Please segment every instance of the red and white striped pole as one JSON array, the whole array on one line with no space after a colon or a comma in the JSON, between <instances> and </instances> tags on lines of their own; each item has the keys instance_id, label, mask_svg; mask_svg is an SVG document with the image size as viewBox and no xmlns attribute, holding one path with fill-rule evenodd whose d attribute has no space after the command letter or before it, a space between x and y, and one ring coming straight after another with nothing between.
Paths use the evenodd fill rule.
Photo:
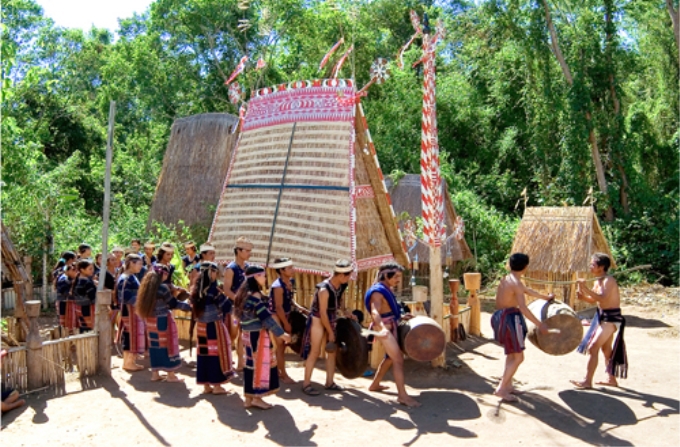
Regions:
<instances>
[{"instance_id":1,"label":"red and white striped pole","mask_svg":"<svg viewBox=\"0 0 680 447\"><path fill-rule=\"evenodd\" d=\"M423 228L425 242L430 246L430 298L431 302L430 315L443 329L443 279L441 257L441 243L445 239L444 216L438 138L436 110L436 88L435 51L437 42L443 30L441 26L434 35L431 34L427 13L423 19L422 36L423 54L421 60L423 67L423 99L421 143L421 185ZM432 361L433 366L445 366L445 351L439 357ZM417 33L419 28L414 21Z\"/></svg>"}]
</instances>

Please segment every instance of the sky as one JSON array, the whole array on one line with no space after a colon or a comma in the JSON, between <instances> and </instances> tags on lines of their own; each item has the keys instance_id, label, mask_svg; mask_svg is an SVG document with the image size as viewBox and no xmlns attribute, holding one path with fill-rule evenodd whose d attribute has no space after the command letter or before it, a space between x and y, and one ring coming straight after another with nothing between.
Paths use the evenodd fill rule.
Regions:
<instances>
[{"instance_id":1,"label":"sky","mask_svg":"<svg viewBox=\"0 0 680 447\"><path fill-rule=\"evenodd\" d=\"M93 25L99 28L106 28L114 32L118 27L118 18L129 18L135 13L142 13L146 11L153 0L35 0L43 9L44 15L53 19L56 25L69 28L78 28L89 31Z\"/></svg>"}]
</instances>

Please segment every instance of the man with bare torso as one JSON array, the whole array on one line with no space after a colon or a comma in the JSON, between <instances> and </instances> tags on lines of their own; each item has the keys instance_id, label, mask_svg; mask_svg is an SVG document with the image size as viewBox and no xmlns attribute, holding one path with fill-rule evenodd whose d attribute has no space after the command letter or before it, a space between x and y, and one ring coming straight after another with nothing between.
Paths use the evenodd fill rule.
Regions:
<instances>
[{"instance_id":1,"label":"man with bare torso","mask_svg":"<svg viewBox=\"0 0 680 447\"><path fill-rule=\"evenodd\" d=\"M527 307L524 294L542 299L549 300L554 298L553 294L544 295L526 287L521 281L521 277L526 273L529 263L528 255L521 253L515 253L510 256L509 263L511 273L501 280L496 293L496 311L493 315L491 321L496 341L505 348L506 360L502 378L494 393L505 401L512 402L518 399L513 395L522 393L515 389L512 383L513 376L524 359L523 351L525 347L524 342L527 332L525 317L535 324L542 333L548 333L548 327L536 318Z\"/></svg>"},{"instance_id":2,"label":"man with bare torso","mask_svg":"<svg viewBox=\"0 0 680 447\"><path fill-rule=\"evenodd\" d=\"M403 405L410 407L418 407L422 404L407 394L405 387L404 372L404 360L398 341L397 327L400 319L409 320L413 315L401 315L401 309L392 290L396 286L401 283L404 267L393 261L381 264L378 273L378 281L365 293L365 305L372 318L370 329L380 332L376 337L382 344L386 353L385 357L380 364L373 381L369 387L370 391L383 391L389 387L380 384L387 371L393 366L393 372L398 394L397 401Z\"/></svg>"},{"instance_id":3,"label":"man with bare torso","mask_svg":"<svg viewBox=\"0 0 680 447\"><path fill-rule=\"evenodd\" d=\"M621 315L619 290L616 279L606 274L612 262L607 254L597 253L592 256L590 270L596 277L593 289L587 288L585 279L579 279L577 297L589 303L597 303L597 311L589 329L577 350L582 353L588 355L587 371L585 378L581 381L570 381L578 388L591 388L594 375L598 362L599 350L604 354L606 365L607 380L596 384L608 386L619 386L615 377L626 378L627 374L627 358L623 336L625 325L625 318ZM618 329L618 333L615 339L614 336Z\"/></svg>"}]
</instances>

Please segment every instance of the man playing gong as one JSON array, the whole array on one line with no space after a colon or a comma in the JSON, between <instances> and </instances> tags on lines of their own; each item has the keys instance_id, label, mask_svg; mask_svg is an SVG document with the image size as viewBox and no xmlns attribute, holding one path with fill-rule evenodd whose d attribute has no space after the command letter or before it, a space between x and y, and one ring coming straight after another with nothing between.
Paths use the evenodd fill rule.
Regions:
<instances>
[{"instance_id":1,"label":"man playing gong","mask_svg":"<svg viewBox=\"0 0 680 447\"><path fill-rule=\"evenodd\" d=\"M585 284L585 279L579 279L577 297L589 303L597 303L597 310L589 329L577 350L581 353L588 355L588 360L586 376L582 381L570 381L578 388L591 388L593 378L598 362L599 350L604 354L606 365L607 381L597 382L598 385L613 386L619 386L615 377L626 378L628 365L625 344L623 338L625 319L621 314L619 289L616 280L611 276L606 274L612 262L607 254L597 253L592 256L590 270L596 277L593 289L589 289ZM618 329L618 333L615 339L614 336Z\"/></svg>"},{"instance_id":2,"label":"man playing gong","mask_svg":"<svg viewBox=\"0 0 680 447\"><path fill-rule=\"evenodd\" d=\"M521 394L521 392L515 389L512 382L513 376L524 359L525 339L527 332L525 317L537 326L541 333L548 334L548 327L534 316L526 305L525 294L545 300L554 299L554 294L544 295L525 287L520 278L526 273L529 263L529 256L523 253L513 253L509 259L510 273L500 280L496 295L496 309L491 319L491 325L494 331L495 340L504 347L506 359L503 375L494 393L504 401L511 402L518 401L514 394Z\"/></svg>"},{"instance_id":3,"label":"man playing gong","mask_svg":"<svg viewBox=\"0 0 680 447\"><path fill-rule=\"evenodd\" d=\"M342 311L347 316L351 315L346 312L342 299L354 269L351 262L346 260L338 260L335 264L332 277L318 284L314 296L303 339L302 358L306 360L305 367L305 372L302 390L306 395L318 395L319 391L311 387L311 378L314 367L322 348L323 339L325 334L329 345L335 346L335 330L338 312ZM332 391L341 391L344 389L334 382L336 352L327 348L325 389Z\"/></svg>"},{"instance_id":4,"label":"man playing gong","mask_svg":"<svg viewBox=\"0 0 680 447\"><path fill-rule=\"evenodd\" d=\"M366 293L364 300L366 308L372 317L372 322L369 328L380 333L376 337L382 344L386 353L385 357L380 364L369 388L370 391L383 391L389 387L379 384L390 367L394 366L393 373L398 393L397 402L409 407L418 407L422 404L408 395L405 388L404 373L404 359L398 343L397 327L400 319L406 320L412 318L412 315L401 315L401 309L392 291L402 280L403 267L394 261L390 261L382 264L379 268L377 282L373 284Z\"/></svg>"}]
</instances>

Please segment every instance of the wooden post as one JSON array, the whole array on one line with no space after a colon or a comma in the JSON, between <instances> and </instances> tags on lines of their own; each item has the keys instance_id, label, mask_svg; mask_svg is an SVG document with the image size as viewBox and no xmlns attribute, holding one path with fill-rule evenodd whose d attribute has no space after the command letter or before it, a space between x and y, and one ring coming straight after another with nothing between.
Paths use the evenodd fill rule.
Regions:
<instances>
[{"instance_id":1,"label":"wooden post","mask_svg":"<svg viewBox=\"0 0 680 447\"><path fill-rule=\"evenodd\" d=\"M459 302L457 296L460 284L460 281L456 279L451 279L453 280L449 280L449 286L451 291L450 310L450 340L454 342L458 341L459 312Z\"/></svg>"},{"instance_id":2,"label":"wooden post","mask_svg":"<svg viewBox=\"0 0 680 447\"><path fill-rule=\"evenodd\" d=\"M103 291L106 276L108 251L108 233L110 209L110 192L113 136L116 105L115 101L110 101L107 144L106 155L106 166L104 192L103 224L102 233L102 253L101 266L99 278L98 291Z\"/></svg>"},{"instance_id":3,"label":"wooden post","mask_svg":"<svg viewBox=\"0 0 680 447\"><path fill-rule=\"evenodd\" d=\"M97 292L96 301L96 328L98 335L98 371L100 374L111 375L111 346L112 342L111 329L111 325L109 321L109 307L111 303L111 290L101 290Z\"/></svg>"},{"instance_id":4,"label":"wooden post","mask_svg":"<svg viewBox=\"0 0 680 447\"><path fill-rule=\"evenodd\" d=\"M468 305L470 308L470 327L469 331L471 335L480 336L481 334L481 307L477 292L481 287L481 273L465 273L464 276L465 288L471 292L468 301Z\"/></svg>"},{"instance_id":5,"label":"wooden post","mask_svg":"<svg viewBox=\"0 0 680 447\"><path fill-rule=\"evenodd\" d=\"M443 318L443 279L441 263L441 246L433 247L431 244L430 249L430 297L431 301L430 310L430 318L436 321L438 325L442 328L444 323ZM439 367L444 367L446 359L444 350L440 356L432 360L432 366Z\"/></svg>"},{"instance_id":6,"label":"wooden post","mask_svg":"<svg viewBox=\"0 0 680 447\"><path fill-rule=\"evenodd\" d=\"M46 242L43 245L44 251L43 249L42 270L42 291L41 295L42 303L42 308L47 310L47 296L49 284L50 282L48 278L47 257L48 246Z\"/></svg>"},{"instance_id":7,"label":"wooden post","mask_svg":"<svg viewBox=\"0 0 680 447\"><path fill-rule=\"evenodd\" d=\"M26 339L27 356L26 361L28 379L27 383L29 391L43 387L42 374L43 376L42 358L42 342L39 331L39 326L37 321L40 311L41 302L38 300L33 300L25 302L26 313L29 320L29 330Z\"/></svg>"},{"instance_id":8,"label":"wooden post","mask_svg":"<svg viewBox=\"0 0 680 447\"><path fill-rule=\"evenodd\" d=\"M33 299L33 294L32 271L32 256L23 256L23 265L25 274L28 280L24 282L24 289L26 293L26 298Z\"/></svg>"}]
</instances>

